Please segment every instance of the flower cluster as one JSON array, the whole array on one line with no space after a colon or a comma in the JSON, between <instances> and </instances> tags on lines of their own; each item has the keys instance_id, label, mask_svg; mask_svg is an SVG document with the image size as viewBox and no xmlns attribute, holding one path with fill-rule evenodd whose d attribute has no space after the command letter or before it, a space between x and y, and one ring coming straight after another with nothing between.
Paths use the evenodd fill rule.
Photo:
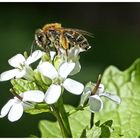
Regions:
<instances>
[{"instance_id":1,"label":"flower cluster","mask_svg":"<svg viewBox=\"0 0 140 140\"><path fill-rule=\"evenodd\" d=\"M119 104L121 99L117 96L109 93L104 90L104 86L100 83L98 90L93 95L92 91L96 85L90 82L85 86L81 83L70 78L68 76L76 74L80 71L81 67L79 60L79 54L82 50L78 47L74 47L67 51L67 55L59 54L55 52L51 52L47 53L39 50L34 51L28 58L19 53L7 61L14 69L1 73L0 77L0 81L5 81L13 79L17 82L18 79L22 79L26 82L22 84L22 88L20 88L15 84L12 89L12 91L15 96L13 99L11 99L5 104L0 113L0 119L8 115L8 119L12 122L16 121L20 119L24 111L30 108L34 108L34 104L44 103L50 106L58 101L64 91L64 89L73 94L78 95L82 94L80 104L81 107L85 107L88 102L91 112L96 112L100 111L103 107L103 103L100 97L103 96L108 98L114 101ZM39 61L35 69L30 65L37 61ZM27 86L30 88L24 88L30 83L34 86Z\"/></svg>"},{"instance_id":2,"label":"flower cluster","mask_svg":"<svg viewBox=\"0 0 140 140\"><path fill-rule=\"evenodd\" d=\"M80 65L78 57L80 50L76 48L72 48L69 52L69 57L67 58L62 55L58 55L57 56L55 52L50 52L49 56L44 52L37 50L30 55L29 57L25 57L21 54L18 54L8 60L8 62L14 69L3 72L0 76L0 81L5 81L13 79L24 79L28 81L35 82L36 82L36 72L40 73L41 76L45 79L51 80L50 84L46 86L44 90L40 84L38 90L35 90L31 88L31 89L20 93L12 99L10 99L2 109L0 114L0 118L1 118L5 117L8 113L8 118L11 122L16 121L22 116L24 110L28 108L32 108L34 104L41 103L47 103L48 105L55 104L63 93L63 89L65 89L69 92L76 95L80 95L83 92L84 86L83 84L68 77L71 73L71 75L78 73L80 70ZM39 63L35 69L34 70L31 66L32 63L40 59ZM46 56L50 57L46 59ZM18 93L14 94L15 95Z\"/></svg>"}]
</instances>

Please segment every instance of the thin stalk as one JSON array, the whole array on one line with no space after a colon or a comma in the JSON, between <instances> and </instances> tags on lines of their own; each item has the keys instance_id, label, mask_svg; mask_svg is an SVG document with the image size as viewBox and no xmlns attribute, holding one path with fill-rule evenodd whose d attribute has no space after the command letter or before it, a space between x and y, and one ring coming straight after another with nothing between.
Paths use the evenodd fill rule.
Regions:
<instances>
[{"instance_id":1,"label":"thin stalk","mask_svg":"<svg viewBox=\"0 0 140 140\"><path fill-rule=\"evenodd\" d=\"M68 137L67 134L66 129L64 125L58 110L55 106L55 105L50 106L52 107L53 111L52 113L54 114L57 119L58 122L60 127L62 136L63 138L67 138Z\"/></svg>"},{"instance_id":2,"label":"thin stalk","mask_svg":"<svg viewBox=\"0 0 140 140\"><path fill-rule=\"evenodd\" d=\"M95 95L98 89L101 82L101 77L102 79L101 73L98 77L96 84L93 90L92 91L91 95ZM94 115L96 114L92 113L91 114L90 123L90 127L91 129L94 125Z\"/></svg>"},{"instance_id":3,"label":"thin stalk","mask_svg":"<svg viewBox=\"0 0 140 140\"><path fill-rule=\"evenodd\" d=\"M90 122L90 130L94 125L94 113L91 113Z\"/></svg>"},{"instance_id":4,"label":"thin stalk","mask_svg":"<svg viewBox=\"0 0 140 140\"><path fill-rule=\"evenodd\" d=\"M69 122L68 118L68 114L67 114L65 109L64 106L63 100L61 96L58 102L59 109L61 117L65 127L67 130L68 135L71 139L72 135Z\"/></svg>"}]
</instances>

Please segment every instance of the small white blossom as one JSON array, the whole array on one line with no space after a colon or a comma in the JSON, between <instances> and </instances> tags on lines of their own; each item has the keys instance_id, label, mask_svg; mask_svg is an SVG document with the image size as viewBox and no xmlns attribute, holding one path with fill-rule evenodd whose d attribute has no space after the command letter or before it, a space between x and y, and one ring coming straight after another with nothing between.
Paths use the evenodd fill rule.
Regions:
<instances>
[{"instance_id":1,"label":"small white blossom","mask_svg":"<svg viewBox=\"0 0 140 140\"><path fill-rule=\"evenodd\" d=\"M47 62L42 62L38 67L38 71L44 75L52 80L52 84L51 85L48 89L45 94L45 102L48 104L54 104L59 98L61 94L61 87L63 87L68 91L73 94L77 95L81 94L84 88L83 84L80 83L76 81L69 78L67 78L70 73L74 68L75 67L75 63L70 62L66 62L60 65L59 69L57 71L56 69L51 63Z\"/></svg>"},{"instance_id":2,"label":"small white blossom","mask_svg":"<svg viewBox=\"0 0 140 140\"><path fill-rule=\"evenodd\" d=\"M70 73L69 75L74 75L78 73L79 71L80 73L81 67L79 60L80 58L79 53L83 51L80 47L76 46L78 47L74 46L76 47L73 47L68 50L67 49L67 53L68 54L64 55L65 54L65 50L61 49L63 50L62 54L57 55L54 60L54 64L56 69L58 69L62 63L63 64L65 62L71 62L75 63L75 67L73 69Z\"/></svg>"},{"instance_id":3,"label":"small white blossom","mask_svg":"<svg viewBox=\"0 0 140 140\"><path fill-rule=\"evenodd\" d=\"M15 77L18 78L19 78L23 77L27 79L32 80L32 76L31 76L33 72L32 68L29 65L34 62L38 60L43 54L44 53L39 50L37 50L34 52L26 59L25 58L22 54L18 54L13 57L12 58L8 60L9 66L10 64L13 68L14 66L14 69L6 71L2 73L1 73L0 77L0 81L6 81L11 79Z\"/></svg>"},{"instance_id":4,"label":"small white blossom","mask_svg":"<svg viewBox=\"0 0 140 140\"><path fill-rule=\"evenodd\" d=\"M108 93L110 92L106 92L104 89L104 85L102 84L100 84L98 89L94 95L90 95L92 94L92 91L95 86L96 85L92 86L92 90L90 87L84 89L84 91L81 97L81 100L80 105L83 106L84 106L84 104L88 99L89 101L89 105L90 111L94 113L95 112L99 112L103 107L103 102L101 98L99 97L103 96L113 101L118 104L122 103L121 102L120 96L119 98L118 96Z\"/></svg>"},{"instance_id":5,"label":"small white blossom","mask_svg":"<svg viewBox=\"0 0 140 140\"><path fill-rule=\"evenodd\" d=\"M30 104L27 104L27 101L35 103L43 102L44 98L44 93L42 91L36 90L30 90L32 91L27 91L19 95L22 97L22 100L21 100L16 97L13 97L15 98L9 100L3 107L0 113L0 118L2 118L6 116L8 113L8 120L12 122L16 121L20 119L23 113L24 109L27 109L25 108L29 107Z\"/></svg>"},{"instance_id":6,"label":"small white blossom","mask_svg":"<svg viewBox=\"0 0 140 140\"><path fill-rule=\"evenodd\" d=\"M71 61L75 63L75 66L73 70L70 74L70 75L74 75L78 73L79 71L80 73L81 67L79 60L80 58L79 53L84 51L82 48L78 47L74 47L70 49L68 53L68 58L70 61L73 60Z\"/></svg>"}]
</instances>

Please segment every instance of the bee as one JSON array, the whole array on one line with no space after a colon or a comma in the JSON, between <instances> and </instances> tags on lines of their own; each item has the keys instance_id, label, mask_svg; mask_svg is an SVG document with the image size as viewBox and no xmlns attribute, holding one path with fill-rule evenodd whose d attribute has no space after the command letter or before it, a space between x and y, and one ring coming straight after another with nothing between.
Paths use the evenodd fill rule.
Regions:
<instances>
[{"instance_id":1,"label":"bee","mask_svg":"<svg viewBox=\"0 0 140 140\"><path fill-rule=\"evenodd\" d=\"M87 35L93 37L92 34L86 31L77 29L67 28L62 27L60 23L50 23L52 24L47 24L41 29L36 30L35 35L35 44L41 48L46 51L48 51L52 48L54 48L58 50L59 53L62 49L67 51L68 50L72 47L73 47L77 46L81 48L82 51L85 51L89 49L90 47L90 46L87 40L84 35Z\"/></svg>"}]
</instances>

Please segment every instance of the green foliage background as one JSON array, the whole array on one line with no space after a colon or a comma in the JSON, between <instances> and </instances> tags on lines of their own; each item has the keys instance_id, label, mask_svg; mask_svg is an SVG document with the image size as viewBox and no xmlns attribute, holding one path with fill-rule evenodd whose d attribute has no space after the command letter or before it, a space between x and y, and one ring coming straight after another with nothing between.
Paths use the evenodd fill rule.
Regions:
<instances>
[{"instance_id":1,"label":"green foliage background","mask_svg":"<svg viewBox=\"0 0 140 140\"><path fill-rule=\"evenodd\" d=\"M96 81L97 75L104 72L105 68L110 65L114 65L121 70L128 68L140 55L140 12L140 3L0 3L0 51L1 53L0 58L1 62L0 73L11 68L7 63L7 59L18 53L22 53L26 51L30 52L30 48L34 37L34 33L36 29L42 27L45 23L59 22L65 27L77 28L81 29L86 30L94 34L95 38L89 38L89 41L92 47L88 52L82 53L80 61L82 66L81 72L73 77L74 78L84 83L88 82L90 80ZM17 122L13 123L9 122L6 117L0 120L0 137L27 137L32 134L40 135L38 128L38 123L40 119L47 119L56 120L51 115L46 113L38 115L30 115L25 113L21 119ZM2 82L0 85L0 109L12 96L8 91L10 87L10 82ZM69 94L65 94L65 103L69 103L73 105L77 105L80 97Z\"/></svg>"}]
</instances>

